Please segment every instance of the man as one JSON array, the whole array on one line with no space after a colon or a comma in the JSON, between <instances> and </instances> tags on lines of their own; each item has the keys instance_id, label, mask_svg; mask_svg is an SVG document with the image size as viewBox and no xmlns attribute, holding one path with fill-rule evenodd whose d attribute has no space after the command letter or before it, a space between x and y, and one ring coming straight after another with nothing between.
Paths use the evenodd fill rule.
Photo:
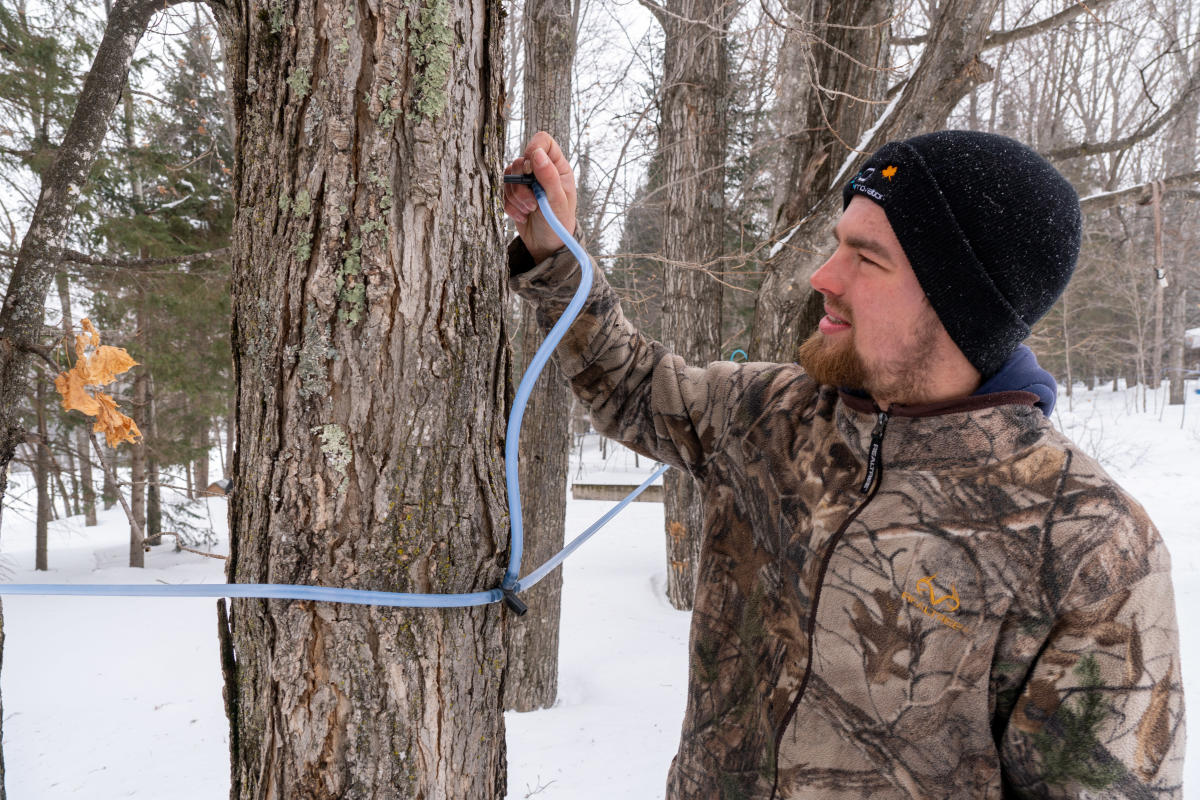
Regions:
<instances>
[{"instance_id":1,"label":"man","mask_svg":"<svg viewBox=\"0 0 1200 800\"><path fill-rule=\"evenodd\" d=\"M1013 140L989 134L943 131L885 145L846 186L835 251L810 281L825 298L826 316L799 352L800 365L720 362L693 368L634 331L601 275L556 356L602 433L692 474L703 486L705 526L691 631L688 702L680 745L668 777L668 798L822 798L1181 797L1184 717L1176 623L1167 552L1143 509L1045 419L1055 399L1054 382L1020 343L1061 294L1077 260L1081 222L1076 192L1042 157ZM578 266L545 224L527 187L508 186L505 207L521 234L509 249L513 285L549 326L578 286ZM534 173L568 231L574 227L574 182L566 159L550 137L539 133L508 171Z\"/></svg>"}]
</instances>

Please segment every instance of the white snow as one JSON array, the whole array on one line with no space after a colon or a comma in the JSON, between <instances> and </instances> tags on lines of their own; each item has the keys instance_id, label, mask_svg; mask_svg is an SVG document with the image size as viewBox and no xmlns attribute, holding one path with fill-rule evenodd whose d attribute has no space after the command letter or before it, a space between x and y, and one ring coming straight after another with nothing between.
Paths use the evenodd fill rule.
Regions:
<instances>
[{"instance_id":1,"label":"white snow","mask_svg":"<svg viewBox=\"0 0 1200 800\"><path fill-rule=\"evenodd\" d=\"M228 740L222 703L214 600L20 597L3 597L6 641L3 666L4 752L9 800L156 798L220 800L228 794ZM688 614L673 610L662 595L665 578L661 504L635 502L565 564L559 700L551 710L508 715L509 799L586 800L663 797L666 772L675 749L685 702ZM1200 398L1190 383L1187 407L1161 407L1153 392L1143 413L1137 390L1076 390L1071 410L1062 394L1055 420L1147 507L1171 549L1181 623L1183 675L1193 722L1200 717L1200 640L1187 623L1200 608L1200 509L1194 501L1200 484ZM146 570L127 569L128 528L118 507L101 514L100 526L86 529L78 517L52 524L48 573L33 572L33 531L28 474L12 474L13 506L6 507L0 543L0 579L10 582L224 582L222 562L158 547L148 554ZM602 463L596 437L589 436L570 477L590 482L637 483L654 468L649 461L611 444ZM579 532L611 506L603 501L568 501L567 535ZM1187 775L1188 797L1200 797L1200 736L1190 736ZM224 500L207 500L221 551L227 538Z\"/></svg>"}]
</instances>

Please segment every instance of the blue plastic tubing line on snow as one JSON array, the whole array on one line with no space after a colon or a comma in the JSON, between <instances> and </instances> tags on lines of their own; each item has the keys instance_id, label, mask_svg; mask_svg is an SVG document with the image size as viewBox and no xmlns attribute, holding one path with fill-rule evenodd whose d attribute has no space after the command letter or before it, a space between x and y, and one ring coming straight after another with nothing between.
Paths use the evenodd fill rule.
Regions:
<instances>
[{"instance_id":1,"label":"blue plastic tubing line on snow","mask_svg":"<svg viewBox=\"0 0 1200 800\"><path fill-rule=\"evenodd\" d=\"M510 503L511 539L510 561L501 588L480 592L447 594L404 593L286 584L0 584L0 595L45 595L155 597L214 597L307 600L366 605L436 608L477 606L493 603L531 587L559 565L668 469L666 465L660 467L636 489L549 560L521 580L517 580L522 558L523 532L518 473L518 455L520 431L523 415L532 388L555 348L581 310L593 282L593 269L586 251L565 229L553 213L541 186L534 181L531 185L543 216L581 266L580 285L566 309L536 352L519 385L508 422L505 451L507 489Z\"/></svg>"}]
</instances>

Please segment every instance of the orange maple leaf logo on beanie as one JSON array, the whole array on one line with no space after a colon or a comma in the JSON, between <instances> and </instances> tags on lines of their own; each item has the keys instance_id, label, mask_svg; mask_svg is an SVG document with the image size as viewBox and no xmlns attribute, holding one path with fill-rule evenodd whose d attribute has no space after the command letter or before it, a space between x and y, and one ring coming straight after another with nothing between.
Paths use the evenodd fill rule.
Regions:
<instances>
[{"instance_id":1,"label":"orange maple leaf logo on beanie","mask_svg":"<svg viewBox=\"0 0 1200 800\"><path fill-rule=\"evenodd\" d=\"M897 173L898 169L895 165L890 165L881 171L881 175L890 181L895 174Z\"/></svg>"}]
</instances>

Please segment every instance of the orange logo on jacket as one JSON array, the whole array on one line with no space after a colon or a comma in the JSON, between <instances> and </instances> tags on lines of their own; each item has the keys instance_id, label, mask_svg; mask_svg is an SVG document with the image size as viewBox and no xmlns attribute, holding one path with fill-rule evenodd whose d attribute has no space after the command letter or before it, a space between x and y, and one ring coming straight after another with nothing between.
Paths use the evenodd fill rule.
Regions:
<instances>
[{"instance_id":1,"label":"orange logo on jacket","mask_svg":"<svg viewBox=\"0 0 1200 800\"><path fill-rule=\"evenodd\" d=\"M933 581L937 576L936 572L934 575L927 576L917 581L917 590L918 594L924 593L928 595L931 605L935 608L945 601L951 601L954 605L941 610L950 612L957 611L961 606L955 585L951 583L951 590L949 594L945 594L938 596Z\"/></svg>"},{"instance_id":2,"label":"orange logo on jacket","mask_svg":"<svg viewBox=\"0 0 1200 800\"><path fill-rule=\"evenodd\" d=\"M937 573L918 579L916 586L916 596L905 590L902 594L903 599L913 606L921 610L925 615L934 619L950 628L966 634L970 631L960 622L947 615L958 610L961 605L956 586L951 584L950 593L940 593L934 583Z\"/></svg>"}]
</instances>

